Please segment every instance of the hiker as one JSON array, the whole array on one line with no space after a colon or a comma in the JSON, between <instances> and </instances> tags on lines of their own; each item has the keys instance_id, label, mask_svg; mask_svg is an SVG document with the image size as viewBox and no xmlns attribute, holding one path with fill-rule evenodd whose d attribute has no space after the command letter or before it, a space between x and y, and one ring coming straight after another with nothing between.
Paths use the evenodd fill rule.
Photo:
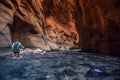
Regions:
<instances>
[{"instance_id":1,"label":"hiker","mask_svg":"<svg viewBox=\"0 0 120 80\"><path fill-rule=\"evenodd\" d=\"M22 45L19 41L19 39L15 39L17 40L12 44L12 49L14 58L15 60L18 56L19 57L20 48L24 48L24 46L22 46Z\"/></svg>"}]
</instances>

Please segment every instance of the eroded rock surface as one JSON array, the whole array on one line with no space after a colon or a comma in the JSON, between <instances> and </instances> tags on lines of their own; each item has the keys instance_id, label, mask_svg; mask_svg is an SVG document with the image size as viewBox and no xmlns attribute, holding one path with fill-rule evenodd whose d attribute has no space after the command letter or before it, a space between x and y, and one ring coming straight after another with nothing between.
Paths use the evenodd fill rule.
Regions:
<instances>
[{"instance_id":1,"label":"eroded rock surface","mask_svg":"<svg viewBox=\"0 0 120 80\"><path fill-rule=\"evenodd\" d=\"M75 24L78 26L76 27L79 34L79 45L83 48L81 49L88 50L92 50L107 53L111 52L112 53L119 53L120 45L120 16L119 14L120 10L120 6L118 5L120 2L119 0L115 0L97 1L92 1L92 2L89 0L76 0L75 15Z\"/></svg>"},{"instance_id":2,"label":"eroded rock surface","mask_svg":"<svg viewBox=\"0 0 120 80\"><path fill-rule=\"evenodd\" d=\"M22 42L24 46L29 47L33 47L40 48L46 50L56 50L54 49L66 50L71 48L75 48L78 47L83 49L81 50L90 51L94 51L106 53L119 53L120 45L120 5L119 7L120 1L118 0L110 0L102 1L98 0L94 1L88 0L0 0L0 42L0 46L3 47L5 43L7 45L5 46L10 46L12 41L14 41L16 38L20 38L21 43Z\"/></svg>"}]
</instances>

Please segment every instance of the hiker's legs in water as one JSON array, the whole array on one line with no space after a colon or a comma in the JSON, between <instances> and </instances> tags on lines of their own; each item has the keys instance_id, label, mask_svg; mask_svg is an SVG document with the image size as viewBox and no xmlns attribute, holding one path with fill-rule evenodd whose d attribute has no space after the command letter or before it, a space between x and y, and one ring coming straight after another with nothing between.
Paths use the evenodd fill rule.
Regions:
<instances>
[{"instance_id":1,"label":"hiker's legs in water","mask_svg":"<svg viewBox=\"0 0 120 80\"><path fill-rule=\"evenodd\" d=\"M17 59L15 58L19 57L19 52L13 52L14 59Z\"/></svg>"},{"instance_id":2,"label":"hiker's legs in water","mask_svg":"<svg viewBox=\"0 0 120 80\"><path fill-rule=\"evenodd\" d=\"M19 57L19 52L17 52L17 57Z\"/></svg>"},{"instance_id":3,"label":"hiker's legs in water","mask_svg":"<svg viewBox=\"0 0 120 80\"><path fill-rule=\"evenodd\" d=\"M16 58L16 52L13 52L13 56L15 60Z\"/></svg>"}]
</instances>

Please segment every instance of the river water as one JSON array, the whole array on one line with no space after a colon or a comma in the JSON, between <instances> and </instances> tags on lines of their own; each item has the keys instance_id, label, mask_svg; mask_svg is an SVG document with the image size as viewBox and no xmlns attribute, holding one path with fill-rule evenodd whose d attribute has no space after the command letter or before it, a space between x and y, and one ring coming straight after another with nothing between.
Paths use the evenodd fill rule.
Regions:
<instances>
[{"instance_id":1,"label":"river water","mask_svg":"<svg viewBox=\"0 0 120 80\"><path fill-rule=\"evenodd\" d=\"M60 52L49 52L43 55L39 54L22 54L23 58L22 56L21 59L15 59L15 61L11 55L7 56L1 56L0 59L0 80L120 80L120 60L119 58L106 55L97 54L81 52L77 51L65 51Z\"/></svg>"}]
</instances>

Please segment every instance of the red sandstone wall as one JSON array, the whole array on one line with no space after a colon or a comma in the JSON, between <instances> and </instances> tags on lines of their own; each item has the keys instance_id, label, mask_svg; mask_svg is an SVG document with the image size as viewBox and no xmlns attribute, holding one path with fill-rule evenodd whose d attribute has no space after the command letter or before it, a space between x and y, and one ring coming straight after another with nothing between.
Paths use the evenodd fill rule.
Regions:
<instances>
[{"instance_id":1,"label":"red sandstone wall","mask_svg":"<svg viewBox=\"0 0 120 80\"><path fill-rule=\"evenodd\" d=\"M120 5L119 7L120 1L118 0L106 0L104 1L98 0L50 0L0 0L0 26L3 26L3 22L8 28L9 26L11 33L11 37L14 42L15 38L20 38L21 41L25 46L30 47L37 47L48 50L55 49L66 49L78 47L81 48L86 51L94 51L108 53L110 52L115 53L119 53L120 45ZM0 31L2 34L3 34L3 31ZM6 34L7 33L4 33L5 36ZM4 35L0 35L0 36L4 37L2 36ZM6 39L5 37L3 38ZM9 41L11 40L10 38Z\"/></svg>"}]
</instances>

